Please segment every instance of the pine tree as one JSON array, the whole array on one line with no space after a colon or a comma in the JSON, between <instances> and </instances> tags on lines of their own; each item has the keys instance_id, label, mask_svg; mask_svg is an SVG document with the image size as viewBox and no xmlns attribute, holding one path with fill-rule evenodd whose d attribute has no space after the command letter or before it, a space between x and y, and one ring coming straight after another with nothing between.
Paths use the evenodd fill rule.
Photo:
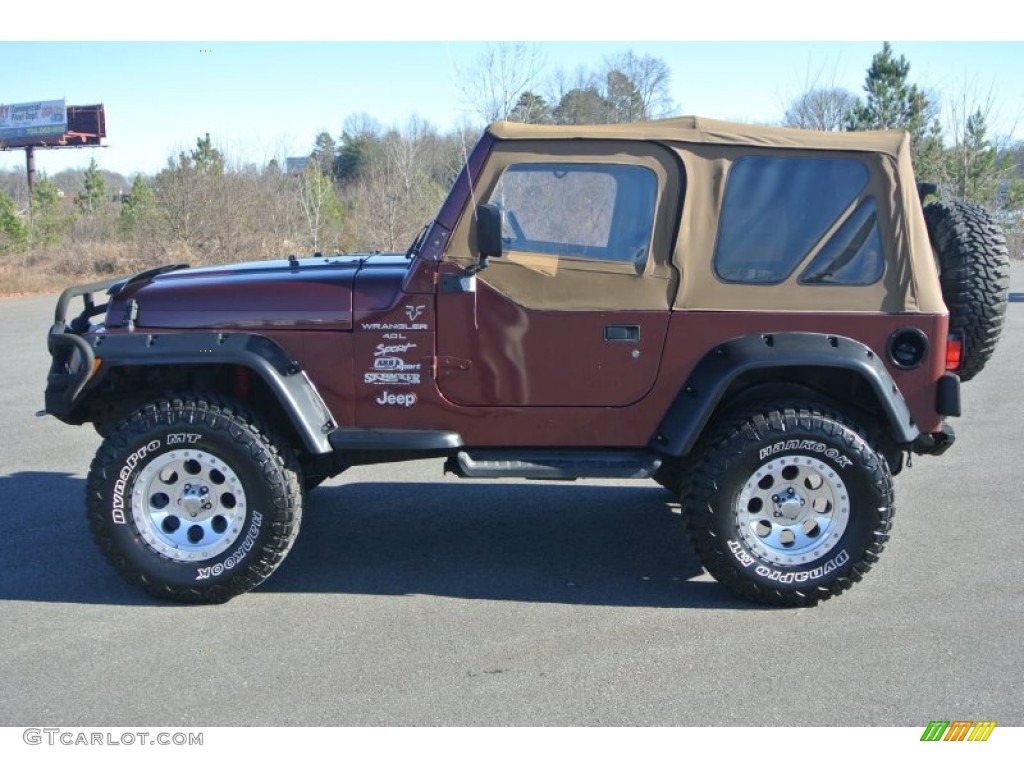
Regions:
<instances>
[{"instance_id":1,"label":"pine tree","mask_svg":"<svg viewBox=\"0 0 1024 768\"><path fill-rule=\"evenodd\" d=\"M379 136L367 133L352 134L346 131L342 135L342 144L337 154L334 166L334 178L343 184L356 180L367 167L380 150L381 141Z\"/></svg>"},{"instance_id":2,"label":"pine tree","mask_svg":"<svg viewBox=\"0 0 1024 768\"><path fill-rule=\"evenodd\" d=\"M25 221L18 215L13 202L4 192L0 190L0 253L15 252L22 250L28 245L29 230Z\"/></svg>"},{"instance_id":3,"label":"pine tree","mask_svg":"<svg viewBox=\"0 0 1024 768\"><path fill-rule=\"evenodd\" d=\"M105 181L97 166L95 158L91 158L89 167L85 171L83 186L83 191L76 196L75 203L83 214L90 215L96 213L102 206L107 198L107 190Z\"/></svg>"},{"instance_id":4,"label":"pine tree","mask_svg":"<svg viewBox=\"0 0 1024 768\"><path fill-rule=\"evenodd\" d=\"M132 235L137 232L141 224L153 216L156 209L155 198L153 192L141 175L136 175L129 194L123 203L120 211L122 227L126 234Z\"/></svg>"},{"instance_id":5,"label":"pine tree","mask_svg":"<svg viewBox=\"0 0 1024 768\"><path fill-rule=\"evenodd\" d=\"M863 85L867 97L852 110L848 125L848 130L905 130L911 135L911 147L917 176L923 180L940 178L942 169L942 154L941 131L937 118L937 107L917 85L908 82L910 64L904 56L894 57L891 44L885 41L882 51L874 55Z\"/></svg>"},{"instance_id":6,"label":"pine tree","mask_svg":"<svg viewBox=\"0 0 1024 768\"><path fill-rule=\"evenodd\" d=\"M317 166L321 174L328 178L333 178L336 152L335 142L329 133L322 132L316 136L314 149L310 156L312 160Z\"/></svg>"},{"instance_id":7,"label":"pine tree","mask_svg":"<svg viewBox=\"0 0 1024 768\"><path fill-rule=\"evenodd\" d=\"M216 176L222 175L224 168L224 159L222 154L218 149L214 148L208 132L203 138L197 138L196 147L190 154L192 162L199 173L209 173Z\"/></svg>"},{"instance_id":8,"label":"pine tree","mask_svg":"<svg viewBox=\"0 0 1024 768\"><path fill-rule=\"evenodd\" d=\"M1004 209L1013 212L1019 213L1024 212L1024 180L1019 179L1014 179L1007 191L1003 204Z\"/></svg>"},{"instance_id":9,"label":"pine tree","mask_svg":"<svg viewBox=\"0 0 1024 768\"><path fill-rule=\"evenodd\" d=\"M509 116L509 120L526 123L551 123L551 109L543 97L531 91L527 91L521 94L515 106Z\"/></svg>"},{"instance_id":10,"label":"pine tree","mask_svg":"<svg viewBox=\"0 0 1024 768\"><path fill-rule=\"evenodd\" d=\"M957 137L957 144L950 152L950 178L954 195L959 199L985 204L991 203L998 192L1000 180L1005 168L989 138L987 124L984 114L979 109L967 117L962 136Z\"/></svg>"},{"instance_id":11,"label":"pine tree","mask_svg":"<svg viewBox=\"0 0 1024 768\"><path fill-rule=\"evenodd\" d=\"M61 199L62 195L60 190L52 180L44 176L36 181L32 195L31 218L31 240L33 245L48 245L57 243L61 238L62 230L69 221L69 217L63 212Z\"/></svg>"},{"instance_id":12,"label":"pine tree","mask_svg":"<svg viewBox=\"0 0 1024 768\"><path fill-rule=\"evenodd\" d=\"M563 95L553 112L554 123L571 125L604 123L611 110L611 106L596 87L590 86L583 88L573 88Z\"/></svg>"},{"instance_id":13,"label":"pine tree","mask_svg":"<svg viewBox=\"0 0 1024 768\"><path fill-rule=\"evenodd\" d=\"M646 117L641 96L635 84L626 74L614 68L607 73L605 84L605 98L607 105L608 113L604 122L613 123L626 123L641 120Z\"/></svg>"}]
</instances>

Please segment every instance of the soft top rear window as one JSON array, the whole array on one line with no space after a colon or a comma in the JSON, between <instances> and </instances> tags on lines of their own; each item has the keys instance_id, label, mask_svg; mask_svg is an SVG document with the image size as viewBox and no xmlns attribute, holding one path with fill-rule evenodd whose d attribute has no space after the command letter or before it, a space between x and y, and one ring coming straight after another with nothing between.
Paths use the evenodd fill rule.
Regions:
<instances>
[{"instance_id":1,"label":"soft top rear window","mask_svg":"<svg viewBox=\"0 0 1024 768\"><path fill-rule=\"evenodd\" d=\"M819 158L746 156L733 163L727 181L714 258L715 273L720 279L731 282L770 284L783 282L807 256L823 236L860 197L868 182L868 169L861 160L850 158L824 157Z\"/></svg>"}]
</instances>

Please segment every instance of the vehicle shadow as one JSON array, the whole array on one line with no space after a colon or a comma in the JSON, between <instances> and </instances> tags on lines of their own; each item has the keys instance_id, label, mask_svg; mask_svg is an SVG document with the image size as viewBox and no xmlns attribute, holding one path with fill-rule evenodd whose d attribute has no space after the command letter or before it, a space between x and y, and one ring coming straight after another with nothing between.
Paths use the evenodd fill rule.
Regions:
<instances>
[{"instance_id":1,"label":"vehicle shadow","mask_svg":"<svg viewBox=\"0 0 1024 768\"><path fill-rule=\"evenodd\" d=\"M280 570L261 589L266 591L333 592L368 594L427 594L476 599L624 606L743 608L754 607L710 581L691 581L703 572L686 539L678 507L668 492L650 482L619 486L540 482L458 482L426 483L356 483L322 488L311 493L298 544Z\"/></svg>"},{"instance_id":2,"label":"vehicle shadow","mask_svg":"<svg viewBox=\"0 0 1024 768\"><path fill-rule=\"evenodd\" d=\"M124 582L104 561L93 544L84 513L85 480L66 473L28 471L0 477L0 497L3 501L0 521L8 533L0 566L0 600L131 605L152 605L154 600Z\"/></svg>"},{"instance_id":3,"label":"vehicle shadow","mask_svg":"<svg viewBox=\"0 0 1024 768\"><path fill-rule=\"evenodd\" d=\"M282 567L257 591L267 593L340 593L374 595L424 594L458 598L598 605L658 607L756 608L708 580L692 581L703 572L686 541L678 509L669 493L651 483L619 486L556 483L466 482L424 483L353 483L323 487L309 495L298 541ZM0 515L10 536L0 568L0 600L177 607L154 599L122 581L95 550L84 514L84 480L60 472L22 472L0 478L0 497L6 502Z\"/></svg>"}]
</instances>

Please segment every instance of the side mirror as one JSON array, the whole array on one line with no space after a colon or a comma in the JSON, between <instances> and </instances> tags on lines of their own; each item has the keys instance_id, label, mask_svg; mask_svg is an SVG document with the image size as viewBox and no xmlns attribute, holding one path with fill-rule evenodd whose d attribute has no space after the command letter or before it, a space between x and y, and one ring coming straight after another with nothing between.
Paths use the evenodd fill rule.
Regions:
<instances>
[{"instance_id":1,"label":"side mirror","mask_svg":"<svg viewBox=\"0 0 1024 768\"><path fill-rule=\"evenodd\" d=\"M476 232L477 248L482 264L485 265L488 257L502 257L502 219L501 212L497 205L486 203L477 206L476 213Z\"/></svg>"}]
</instances>

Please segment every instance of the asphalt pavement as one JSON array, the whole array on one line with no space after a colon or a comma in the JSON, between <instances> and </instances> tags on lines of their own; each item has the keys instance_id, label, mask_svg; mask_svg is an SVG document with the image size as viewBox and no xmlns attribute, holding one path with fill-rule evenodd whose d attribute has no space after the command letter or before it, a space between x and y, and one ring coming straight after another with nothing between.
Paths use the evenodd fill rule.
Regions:
<instances>
[{"instance_id":1,"label":"asphalt pavement","mask_svg":"<svg viewBox=\"0 0 1024 768\"><path fill-rule=\"evenodd\" d=\"M100 439L89 427L69 427L49 417L38 419L48 360L44 343L56 297L0 298L0 682L0 725L165 726L276 725L667 725L925 726L930 720L996 720L1001 725L1024 725L1024 556L1021 373L1024 369L1024 264L1014 263L1006 332L988 369L963 388L964 416L956 421L958 443L943 457L920 457L896 479L897 509L892 538L876 568L848 593L810 609L768 609L738 600L703 574L684 537L677 508L669 494L650 481L517 482L460 480L443 476L440 460L353 469L311 494L297 545L279 571L259 589L221 606L188 607L158 602L122 582L95 551L84 518L84 477Z\"/></svg>"}]
</instances>

